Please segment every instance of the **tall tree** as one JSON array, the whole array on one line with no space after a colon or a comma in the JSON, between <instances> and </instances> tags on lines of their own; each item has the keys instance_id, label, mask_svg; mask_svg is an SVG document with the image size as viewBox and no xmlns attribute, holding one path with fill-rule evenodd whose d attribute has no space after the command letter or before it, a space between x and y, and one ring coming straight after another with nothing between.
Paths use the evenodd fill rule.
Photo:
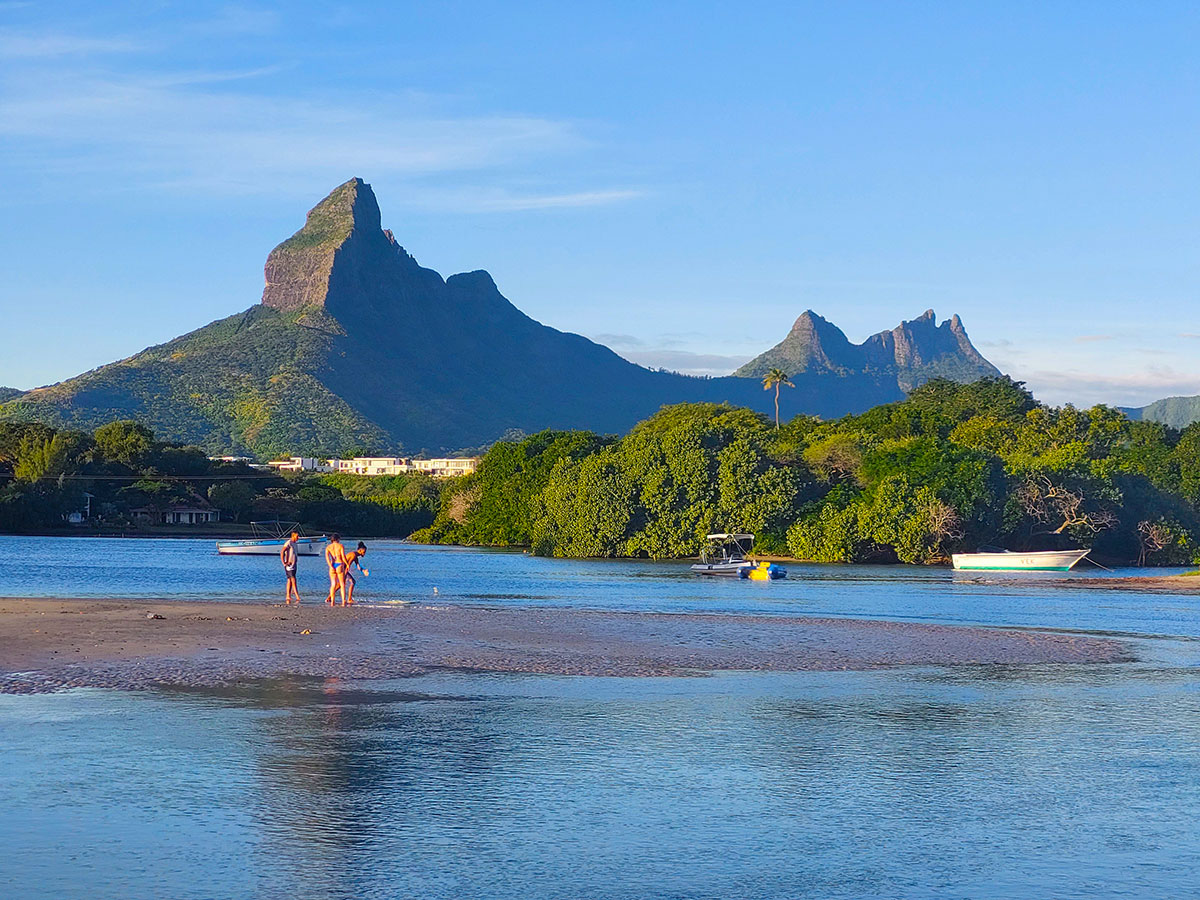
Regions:
<instances>
[{"instance_id":1,"label":"tall tree","mask_svg":"<svg viewBox=\"0 0 1200 900\"><path fill-rule=\"evenodd\" d=\"M770 390L774 387L775 427L777 431L779 427L779 391L781 386L785 386L794 387L795 385L789 380L789 376L787 372L779 368L771 368L763 378L764 390Z\"/></svg>"}]
</instances>

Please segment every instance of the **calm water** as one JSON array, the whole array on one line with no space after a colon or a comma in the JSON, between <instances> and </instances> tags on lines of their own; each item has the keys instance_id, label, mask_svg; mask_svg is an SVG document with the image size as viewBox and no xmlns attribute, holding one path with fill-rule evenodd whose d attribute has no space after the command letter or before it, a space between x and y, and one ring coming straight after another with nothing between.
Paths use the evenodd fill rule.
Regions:
<instances>
[{"instance_id":1,"label":"calm water","mask_svg":"<svg viewBox=\"0 0 1200 900\"><path fill-rule=\"evenodd\" d=\"M1068 588L1070 578L1108 576L1106 572L1087 566L1066 577L1050 573L1028 573L1015 578L921 567L789 565L789 580L768 583L699 578L687 572L687 562L579 561L530 557L520 553L415 546L396 542L371 542L365 562L372 575L359 578L358 597L365 602L416 600L437 602L505 606L573 606L603 609L681 612L743 612L772 615L825 615L1056 628L1200 637L1200 596L1150 595L1126 591ZM263 601L283 598L281 566L273 557L218 557L212 540L0 537L0 559L21 560L21 566L0 566L0 597L123 597ZM329 585L322 559L302 557L298 579L303 598L315 602L324 597ZM1127 569L1114 574L1180 573L1184 569Z\"/></svg>"},{"instance_id":2,"label":"calm water","mask_svg":"<svg viewBox=\"0 0 1200 900\"><path fill-rule=\"evenodd\" d=\"M443 674L386 683L269 682L222 691L131 694L91 691L0 699L0 883L3 897L192 898L597 898L1200 897L1200 606L1194 598L1054 586L1037 576L1026 583L978 583L938 570L813 567L784 583L707 582L678 574L678 564L581 563L383 544L372 547L363 595L379 601L437 597L453 603L854 615L1030 625L1131 634L1142 661L1112 666L928 669L862 673L732 674L686 679L619 679ZM279 585L272 560L217 559L206 542L0 539L0 551L23 564L0 572L0 595L268 598ZM322 585L316 560L302 560L301 587L314 596Z\"/></svg>"}]
</instances>

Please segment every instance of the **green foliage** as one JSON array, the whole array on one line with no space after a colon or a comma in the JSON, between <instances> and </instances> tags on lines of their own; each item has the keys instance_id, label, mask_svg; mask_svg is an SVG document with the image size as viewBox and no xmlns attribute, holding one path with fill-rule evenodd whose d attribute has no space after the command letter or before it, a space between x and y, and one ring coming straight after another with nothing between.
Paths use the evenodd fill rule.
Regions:
<instances>
[{"instance_id":1,"label":"green foliage","mask_svg":"<svg viewBox=\"0 0 1200 900\"><path fill-rule=\"evenodd\" d=\"M105 424L94 431L93 438L97 449L106 459L134 468L146 463L153 448L154 436L148 427L129 419Z\"/></svg>"},{"instance_id":2,"label":"green foliage","mask_svg":"<svg viewBox=\"0 0 1200 900\"><path fill-rule=\"evenodd\" d=\"M992 543L1023 550L1088 545L1109 562L1175 562L1190 556L1200 529L1200 424L1180 434L1158 423L1132 422L1111 407L1049 409L1036 403L1023 385L1001 377L966 385L936 379L913 391L908 399L829 423L801 416L775 430L760 414L716 404L684 404L666 407L618 441L601 441L590 434L558 432L493 447L477 475L444 492L435 526L414 536L420 540L533 547L536 552L568 556L676 557L694 554L708 531L743 530L758 534L758 548L820 562L891 561L931 564L955 551Z\"/></svg>"},{"instance_id":3,"label":"green foliage","mask_svg":"<svg viewBox=\"0 0 1200 900\"><path fill-rule=\"evenodd\" d=\"M718 404L683 404L664 408L616 442L584 432L543 432L519 442L497 444L485 455L476 474L445 496L435 527L414 537L434 541L531 547L543 554L596 557L619 556L671 557L696 553L707 532L730 529L750 529L762 534L762 544L781 547L809 473L801 466L780 466L772 456L773 432L768 420L758 413Z\"/></svg>"},{"instance_id":4,"label":"green foliage","mask_svg":"<svg viewBox=\"0 0 1200 900\"><path fill-rule=\"evenodd\" d=\"M40 437L35 433L29 433L22 440L17 450L12 473L17 481L33 483L77 473L89 459L92 449L91 439L84 435L73 432L58 432L49 437Z\"/></svg>"},{"instance_id":5,"label":"green foliage","mask_svg":"<svg viewBox=\"0 0 1200 900\"><path fill-rule=\"evenodd\" d=\"M223 517L229 515L237 522L252 508L255 497L255 492L252 486L246 481L228 481L213 484L207 491L209 502L220 511Z\"/></svg>"},{"instance_id":6,"label":"green foliage","mask_svg":"<svg viewBox=\"0 0 1200 900\"><path fill-rule=\"evenodd\" d=\"M441 542L498 546L528 546L535 542L532 515L535 499L545 487L559 461L579 459L603 447L607 441L589 432L568 432L547 430L514 442L501 441L493 445L481 459L476 473L458 481L443 495L437 518L430 531L418 537Z\"/></svg>"},{"instance_id":7,"label":"green foliage","mask_svg":"<svg viewBox=\"0 0 1200 900\"><path fill-rule=\"evenodd\" d=\"M119 421L99 427L94 436L28 423L0 423L0 532L24 532L66 527L67 514L84 508L84 491L91 493L92 527L134 528L139 510L149 510L152 520L175 504L199 505L205 498L222 513L223 521L245 522L248 518L302 521L313 532L338 530L361 536L406 536L431 524L441 501L442 486L423 474L390 478L331 475L288 480L240 464L209 460L199 448L160 443L146 427L131 421Z\"/></svg>"}]
</instances>

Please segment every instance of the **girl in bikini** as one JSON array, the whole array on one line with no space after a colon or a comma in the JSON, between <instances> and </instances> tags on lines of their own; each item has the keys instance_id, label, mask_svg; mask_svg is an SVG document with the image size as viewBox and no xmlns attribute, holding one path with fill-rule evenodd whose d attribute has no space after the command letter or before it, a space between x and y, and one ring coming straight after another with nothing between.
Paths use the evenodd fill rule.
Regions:
<instances>
[{"instance_id":1,"label":"girl in bikini","mask_svg":"<svg viewBox=\"0 0 1200 900\"><path fill-rule=\"evenodd\" d=\"M333 606L335 594L339 589L341 590L343 605L345 605L346 595L345 576L346 568L346 551L340 540L340 535L336 533L331 535L325 551L325 557L329 568L330 582L330 589L325 603Z\"/></svg>"}]
</instances>

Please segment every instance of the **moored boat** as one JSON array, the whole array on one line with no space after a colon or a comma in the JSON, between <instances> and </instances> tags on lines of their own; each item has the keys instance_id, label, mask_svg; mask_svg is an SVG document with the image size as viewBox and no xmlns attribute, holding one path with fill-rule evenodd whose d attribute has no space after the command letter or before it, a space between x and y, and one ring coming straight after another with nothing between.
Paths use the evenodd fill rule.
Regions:
<instances>
[{"instance_id":1,"label":"moored boat","mask_svg":"<svg viewBox=\"0 0 1200 900\"><path fill-rule=\"evenodd\" d=\"M1012 552L1006 550L1002 551L953 554L952 560L954 569L967 570L1057 571L1068 571L1089 554L1090 550Z\"/></svg>"},{"instance_id":2,"label":"moored boat","mask_svg":"<svg viewBox=\"0 0 1200 900\"><path fill-rule=\"evenodd\" d=\"M220 555L278 555L292 531L300 531L297 523L267 522L251 522L251 527L255 535L253 539L224 541L216 541L217 551ZM298 556L318 556L324 551L326 540L325 536L309 537L301 535L296 541L296 551Z\"/></svg>"},{"instance_id":3,"label":"moored boat","mask_svg":"<svg viewBox=\"0 0 1200 900\"><path fill-rule=\"evenodd\" d=\"M754 541L754 535L747 533L718 533L707 535L707 543L700 556L700 561L689 568L697 575L732 577L754 580L775 580L786 576L786 569L774 563L756 562L747 558Z\"/></svg>"}]
</instances>

